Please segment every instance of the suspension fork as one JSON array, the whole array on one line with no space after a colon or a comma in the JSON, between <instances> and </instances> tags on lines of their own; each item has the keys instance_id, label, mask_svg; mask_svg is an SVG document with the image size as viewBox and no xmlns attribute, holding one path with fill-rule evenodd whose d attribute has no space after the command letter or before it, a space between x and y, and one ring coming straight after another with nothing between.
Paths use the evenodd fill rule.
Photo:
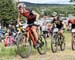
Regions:
<instances>
[{"instance_id":1,"label":"suspension fork","mask_svg":"<svg viewBox=\"0 0 75 60\"><path fill-rule=\"evenodd\" d=\"M30 27L29 26L29 30L28 28L29 35L34 45L38 44L37 43L37 41L34 37L31 31L32 31Z\"/></svg>"}]
</instances>

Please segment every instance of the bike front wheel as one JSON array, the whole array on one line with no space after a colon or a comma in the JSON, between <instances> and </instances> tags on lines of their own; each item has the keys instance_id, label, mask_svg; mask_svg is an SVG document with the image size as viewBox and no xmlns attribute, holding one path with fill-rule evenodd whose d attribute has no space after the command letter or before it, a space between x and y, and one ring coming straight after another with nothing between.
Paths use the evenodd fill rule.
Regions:
<instances>
[{"instance_id":1,"label":"bike front wheel","mask_svg":"<svg viewBox=\"0 0 75 60\"><path fill-rule=\"evenodd\" d=\"M61 37L61 41L60 44L61 42L60 47L61 51L64 51L65 49L65 42L64 37Z\"/></svg>"},{"instance_id":2,"label":"bike front wheel","mask_svg":"<svg viewBox=\"0 0 75 60\"><path fill-rule=\"evenodd\" d=\"M30 56L32 49L32 45L30 40L28 39L27 41L26 39L24 43L25 34L24 36L24 34L19 34L17 42L17 47L18 53L22 58L26 58Z\"/></svg>"},{"instance_id":3,"label":"bike front wheel","mask_svg":"<svg viewBox=\"0 0 75 60\"><path fill-rule=\"evenodd\" d=\"M72 42L72 50L75 50L75 41L73 39Z\"/></svg>"},{"instance_id":4,"label":"bike front wheel","mask_svg":"<svg viewBox=\"0 0 75 60\"><path fill-rule=\"evenodd\" d=\"M72 33L72 50L75 50L75 33Z\"/></svg>"},{"instance_id":5,"label":"bike front wheel","mask_svg":"<svg viewBox=\"0 0 75 60\"><path fill-rule=\"evenodd\" d=\"M58 40L56 34L55 36L51 36L51 49L53 53L57 52L58 44Z\"/></svg>"}]
</instances>

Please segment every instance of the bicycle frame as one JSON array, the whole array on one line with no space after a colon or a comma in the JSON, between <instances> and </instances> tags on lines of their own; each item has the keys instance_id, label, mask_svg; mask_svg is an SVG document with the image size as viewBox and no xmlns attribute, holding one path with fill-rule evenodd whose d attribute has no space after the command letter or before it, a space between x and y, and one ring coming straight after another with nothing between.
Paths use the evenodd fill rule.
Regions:
<instances>
[{"instance_id":1,"label":"bicycle frame","mask_svg":"<svg viewBox=\"0 0 75 60\"><path fill-rule=\"evenodd\" d=\"M34 36L33 34L30 26L29 25L26 29L28 33L28 34L32 41L35 46L37 42L37 41Z\"/></svg>"},{"instance_id":2,"label":"bicycle frame","mask_svg":"<svg viewBox=\"0 0 75 60\"><path fill-rule=\"evenodd\" d=\"M59 44L60 39L59 41L61 33L59 32L55 32L52 34L57 35L55 36L59 39L57 40L58 44Z\"/></svg>"}]
</instances>

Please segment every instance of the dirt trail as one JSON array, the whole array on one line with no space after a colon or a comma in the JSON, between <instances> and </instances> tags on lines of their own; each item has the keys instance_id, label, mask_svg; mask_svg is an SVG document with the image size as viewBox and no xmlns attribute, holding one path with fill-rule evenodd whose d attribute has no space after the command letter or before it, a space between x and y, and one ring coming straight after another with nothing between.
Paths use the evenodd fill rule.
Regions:
<instances>
[{"instance_id":1,"label":"dirt trail","mask_svg":"<svg viewBox=\"0 0 75 60\"><path fill-rule=\"evenodd\" d=\"M6 57L0 57L0 60L75 60L75 51L72 51L71 46L71 34L66 33L68 34L65 35L66 43L66 47L65 51L60 51L60 49L58 49L57 53L52 53L51 49L50 48L50 44L48 42L48 49L46 54L44 55L39 55L37 51L35 50L33 54L33 51L31 55L29 55L31 56L25 59L24 57L24 59L17 55L18 56ZM48 41L49 42L50 42L49 38Z\"/></svg>"},{"instance_id":2,"label":"dirt trail","mask_svg":"<svg viewBox=\"0 0 75 60\"><path fill-rule=\"evenodd\" d=\"M0 60L75 60L75 51L67 50L66 50L62 52L60 51L56 52L58 53L53 53L50 51L49 51L44 55L39 55L38 52L35 54L29 56L31 57L29 57L25 59L26 58L22 58L19 56L6 57L2 58L4 57L0 58Z\"/></svg>"}]
</instances>

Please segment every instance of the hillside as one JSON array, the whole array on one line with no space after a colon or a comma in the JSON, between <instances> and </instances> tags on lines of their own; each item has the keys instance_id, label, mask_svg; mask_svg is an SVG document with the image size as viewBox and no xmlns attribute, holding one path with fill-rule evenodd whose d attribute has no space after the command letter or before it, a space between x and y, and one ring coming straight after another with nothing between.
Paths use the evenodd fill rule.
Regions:
<instances>
[{"instance_id":1,"label":"hillside","mask_svg":"<svg viewBox=\"0 0 75 60\"><path fill-rule=\"evenodd\" d=\"M27 6L34 7L38 6L36 7L42 7L53 6L60 6L58 7L63 6L69 6L73 4L40 4L36 3L24 2Z\"/></svg>"}]
</instances>

